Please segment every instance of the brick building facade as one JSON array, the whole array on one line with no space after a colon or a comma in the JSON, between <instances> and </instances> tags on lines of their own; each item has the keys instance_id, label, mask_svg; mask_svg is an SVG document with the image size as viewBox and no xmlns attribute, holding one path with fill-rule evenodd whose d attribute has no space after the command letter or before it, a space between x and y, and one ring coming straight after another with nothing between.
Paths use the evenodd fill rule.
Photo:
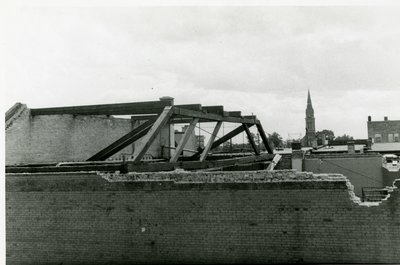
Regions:
<instances>
[{"instance_id":1,"label":"brick building facade","mask_svg":"<svg viewBox=\"0 0 400 265\"><path fill-rule=\"evenodd\" d=\"M368 132L368 138L370 139L375 143L381 143L400 142L400 120L389 120L388 117L384 117L384 121L372 121L371 116L370 117L369 115L367 124Z\"/></svg>"}]
</instances>

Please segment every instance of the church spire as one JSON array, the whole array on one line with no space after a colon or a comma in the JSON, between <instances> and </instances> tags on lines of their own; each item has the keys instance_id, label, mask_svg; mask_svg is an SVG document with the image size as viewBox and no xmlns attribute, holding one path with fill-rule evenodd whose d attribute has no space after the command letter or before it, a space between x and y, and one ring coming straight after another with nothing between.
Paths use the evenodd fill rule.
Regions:
<instances>
[{"instance_id":1,"label":"church spire","mask_svg":"<svg viewBox=\"0 0 400 265\"><path fill-rule=\"evenodd\" d=\"M306 113L306 117L314 118L314 111L312 105L311 97L310 95L310 91L308 90L307 104Z\"/></svg>"},{"instance_id":2,"label":"church spire","mask_svg":"<svg viewBox=\"0 0 400 265\"><path fill-rule=\"evenodd\" d=\"M310 105L312 108L312 103L309 88L308 90L308 96L307 101L307 105Z\"/></svg>"},{"instance_id":3,"label":"church spire","mask_svg":"<svg viewBox=\"0 0 400 265\"><path fill-rule=\"evenodd\" d=\"M308 91L307 104L305 122L306 120L306 131L305 142L305 146L310 146L314 147L317 145L315 131L316 133L315 125L314 108L313 110L312 103L309 89Z\"/></svg>"}]
</instances>

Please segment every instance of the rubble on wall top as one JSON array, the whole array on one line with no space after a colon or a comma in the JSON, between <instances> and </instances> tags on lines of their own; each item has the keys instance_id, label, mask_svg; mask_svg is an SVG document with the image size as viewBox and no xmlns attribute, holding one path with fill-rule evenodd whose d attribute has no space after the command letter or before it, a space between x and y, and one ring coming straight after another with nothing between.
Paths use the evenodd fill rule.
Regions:
<instances>
[{"instance_id":1,"label":"rubble on wall top","mask_svg":"<svg viewBox=\"0 0 400 265\"><path fill-rule=\"evenodd\" d=\"M343 181L348 179L340 174L315 174L308 172L298 172L294 170L261 171L243 171L221 172L192 172L181 170L176 170L171 172L156 172L152 173L144 172L139 173L133 172L125 174L113 173L99 173L103 178L110 182L121 182L144 181L172 181L181 183L186 182L217 183L253 182L286 182L323 181Z\"/></svg>"}]
</instances>

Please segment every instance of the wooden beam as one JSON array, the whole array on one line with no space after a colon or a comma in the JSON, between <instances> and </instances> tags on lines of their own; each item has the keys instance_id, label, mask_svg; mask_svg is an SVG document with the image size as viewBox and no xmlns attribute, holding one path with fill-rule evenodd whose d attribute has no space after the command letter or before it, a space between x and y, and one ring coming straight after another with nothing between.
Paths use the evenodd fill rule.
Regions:
<instances>
[{"instance_id":1,"label":"wooden beam","mask_svg":"<svg viewBox=\"0 0 400 265\"><path fill-rule=\"evenodd\" d=\"M186 130L175 151L174 155L171 157L170 162L175 162L178 160L179 156L190 137L196 125L199 120L199 118L194 118L187 129Z\"/></svg>"},{"instance_id":2,"label":"wooden beam","mask_svg":"<svg viewBox=\"0 0 400 265\"><path fill-rule=\"evenodd\" d=\"M200 157L200 160L201 162L205 160L210 150L215 139L222 124L222 121L218 121L214 129L212 134L211 135L209 140Z\"/></svg>"},{"instance_id":3,"label":"wooden beam","mask_svg":"<svg viewBox=\"0 0 400 265\"><path fill-rule=\"evenodd\" d=\"M202 119L204 119L212 121L222 121L236 123L238 123L255 124L260 122L257 119L253 118L249 118L229 117L224 117L226 116L210 113L205 113L198 111L193 111L191 110L174 107L174 114L179 116L190 117L194 117ZM250 117L254 117L256 116L252 116Z\"/></svg>"},{"instance_id":4,"label":"wooden beam","mask_svg":"<svg viewBox=\"0 0 400 265\"><path fill-rule=\"evenodd\" d=\"M228 116L233 117L241 117L241 111L229 111L227 112Z\"/></svg>"},{"instance_id":5,"label":"wooden beam","mask_svg":"<svg viewBox=\"0 0 400 265\"><path fill-rule=\"evenodd\" d=\"M244 127L246 134L253 149L256 155L259 155L260 153L254 141L253 136L252 136L250 131L247 125L248 124L242 124L243 128Z\"/></svg>"},{"instance_id":6,"label":"wooden beam","mask_svg":"<svg viewBox=\"0 0 400 265\"><path fill-rule=\"evenodd\" d=\"M248 163L253 163L271 160L274 156L270 154L262 154L259 156L250 156L230 159L206 161L189 161L167 162L145 163L138 164L127 161L128 172L147 172L170 171L177 169L175 168L180 168L186 170L194 170L212 168L229 166L230 165L236 165Z\"/></svg>"},{"instance_id":7,"label":"wooden beam","mask_svg":"<svg viewBox=\"0 0 400 265\"><path fill-rule=\"evenodd\" d=\"M125 103L113 104L95 105L73 106L65 107L45 108L31 109L31 115L59 115L63 114L82 115L121 115L144 114L148 114L161 113L166 106L170 106L171 103L167 101L150 101L148 102L141 102Z\"/></svg>"},{"instance_id":8,"label":"wooden beam","mask_svg":"<svg viewBox=\"0 0 400 265\"><path fill-rule=\"evenodd\" d=\"M142 137L145 136L152 126L155 120L154 118L153 118L142 124L130 132L100 151L88 159L87 161L101 161L105 160L124 148L136 141Z\"/></svg>"},{"instance_id":9,"label":"wooden beam","mask_svg":"<svg viewBox=\"0 0 400 265\"><path fill-rule=\"evenodd\" d=\"M242 125L228 133L214 142L211 149L213 149L232 138L241 133L245 130L243 126L244 125ZM248 124L247 127L249 128L253 126L255 124Z\"/></svg>"},{"instance_id":10,"label":"wooden beam","mask_svg":"<svg viewBox=\"0 0 400 265\"><path fill-rule=\"evenodd\" d=\"M181 150L184 151L192 153L197 153L197 151L189 149L184 148L184 149ZM166 148L175 150L178 148L171 146L163 146L163 148Z\"/></svg>"},{"instance_id":11,"label":"wooden beam","mask_svg":"<svg viewBox=\"0 0 400 265\"><path fill-rule=\"evenodd\" d=\"M281 155L277 154L276 153L273 159L267 168L268 171L272 171L277 164L279 162L282 157Z\"/></svg>"},{"instance_id":12,"label":"wooden beam","mask_svg":"<svg viewBox=\"0 0 400 265\"><path fill-rule=\"evenodd\" d=\"M142 140L139 145L137 150L139 151L134 159L134 162L140 162L140 161L143 157L151 145L155 138L159 133L164 125L168 122L173 113L173 107L171 106L166 106L163 111L153 125L150 130Z\"/></svg>"},{"instance_id":13,"label":"wooden beam","mask_svg":"<svg viewBox=\"0 0 400 265\"><path fill-rule=\"evenodd\" d=\"M263 143L268 153L273 154L273 151L268 142L268 139L262 126L261 123L257 123L256 125L259 133L263 141Z\"/></svg>"},{"instance_id":14,"label":"wooden beam","mask_svg":"<svg viewBox=\"0 0 400 265\"><path fill-rule=\"evenodd\" d=\"M192 120L192 118L188 117L175 117L170 120L171 125L172 124L190 124L190 123ZM205 119L199 118L199 123L214 123L215 121L209 119Z\"/></svg>"},{"instance_id":15,"label":"wooden beam","mask_svg":"<svg viewBox=\"0 0 400 265\"><path fill-rule=\"evenodd\" d=\"M63 166L36 166L30 167L22 166L24 167L19 166L9 167L6 168L6 173L26 173L49 172L68 172L91 171L102 171L113 172L118 171L123 172L127 172L127 165L120 163L118 164L109 164L89 165L85 165Z\"/></svg>"},{"instance_id":16,"label":"wooden beam","mask_svg":"<svg viewBox=\"0 0 400 265\"><path fill-rule=\"evenodd\" d=\"M139 121L153 119L157 118L159 116L156 114L152 115L137 115L131 116L131 120L134 121Z\"/></svg>"},{"instance_id":17,"label":"wooden beam","mask_svg":"<svg viewBox=\"0 0 400 265\"><path fill-rule=\"evenodd\" d=\"M211 148L211 150L214 149L223 143L227 141L232 138L241 133L245 130L243 126L244 125L242 125L238 127L220 138L214 142ZM197 159L201 153L202 152L198 152L192 156L191 155L191 159ZM255 124L248 124L248 128L249 128Z\"/></svg>"},{"instance_id":18,"label":"wooden beam","mask_svg":"<svg viewBox=\"0 0 400 265\"><path fill-rule=\"evenodd\" d=\"M203 106L202 109L204 111L207 113L211 113L216 114L223 116L224 114L224 110L223 106Z\"/></svg>"},{"instance_id":19,"label":"wooden beam","mask_svg":"<svg viewBox=\"0 0 400 265\"><path fill-rule=\"evenodd\" d=\"M221 167L245 163L250 163L254 162L272 160L273 156L269 154L262 154L259 156L252 156L244 157L229 159L208 161L208 160L202 162L200 161L190 161L166 162L146 163L142 163L138 164L127 161L128 172L150 172L167 171L171 171L177 168L181 168L187 170L193 170L210 168Z\"/></svg>"},{"instance_id":20,"label":"wooden beam","mask_svg":"<svg viewBox=\"0 0 400 265\"><path fill-rule=\"evenodd\" d=\"M202 105L200 104L185 104L183 105L175 105L173 106L185 109L193 110L197 111L201 111L202 109Z\"/></svg>"}]
</instances>

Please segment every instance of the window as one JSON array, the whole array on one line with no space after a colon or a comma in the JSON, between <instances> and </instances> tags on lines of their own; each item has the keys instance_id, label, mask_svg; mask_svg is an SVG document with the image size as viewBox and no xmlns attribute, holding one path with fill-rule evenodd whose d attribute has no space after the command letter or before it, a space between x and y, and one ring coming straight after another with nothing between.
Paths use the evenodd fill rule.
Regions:
<instances>
[{"instance_id":1,"label":"window","mask_svg":"<svg viewBox=\"0 0 400 265\"><path fill-rule=\"evenodd\" d=\"M395 133L394 136L394 142L399 142L399 133Z\"/></svg>"},{"instance_id":2,"label":"window","mask_svg":"<svg viewBox=\"0 0 400 265\"><path fill-rule=\"evenodd\" d=\"M388 134L388 142L393 142L394 138L393 140L393 134Z\"/></svg>"},{"instance_id":3,"label":"window","mask_svg":"<svg viewBox=\"0 0 400 265\"><path fill-rule=\"evenodd\" d=\"M378 143L382 142L381 141L381 134L375 134L375 135L374 139L375 137L375 142Z\"/></svg>"}]
</instances>

